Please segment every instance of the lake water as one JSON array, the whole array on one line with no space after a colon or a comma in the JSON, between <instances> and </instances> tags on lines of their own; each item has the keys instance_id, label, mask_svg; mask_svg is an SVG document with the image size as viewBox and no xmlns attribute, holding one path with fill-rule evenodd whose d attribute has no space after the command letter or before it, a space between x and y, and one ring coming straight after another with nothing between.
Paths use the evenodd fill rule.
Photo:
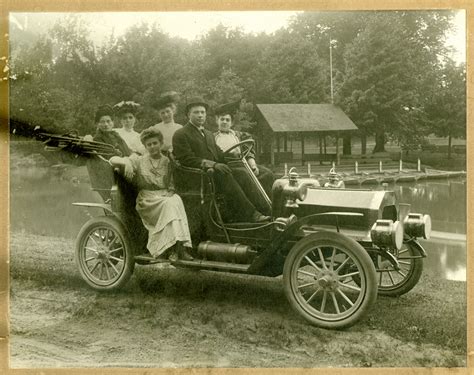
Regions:
<instances>
[{"instance_id":1,"label":"lake water","mask_svg":"<svg viewBox=\"0 0 474 375\"><path fill-rule=\"evenodd\" d=\"M75 178L61 179L48 169L32 169L12 170L10 178L10 222L12 231L23 231L35 234L75 238L81 227L89 218L102 214L102 210L71 206L73 202L103 202L98 194L90 190L90 185ZM466 281L466 180L429 180L418 183L390 184L387 189L394 190L400 202L412 204L411 212L426 213L431 215L433 224L433 238L429 241L422 241L429 255L424 264L427 270L445 279ZM78 168L78 176L83 176L85 171Z\"/></svg>"}]
</instances>

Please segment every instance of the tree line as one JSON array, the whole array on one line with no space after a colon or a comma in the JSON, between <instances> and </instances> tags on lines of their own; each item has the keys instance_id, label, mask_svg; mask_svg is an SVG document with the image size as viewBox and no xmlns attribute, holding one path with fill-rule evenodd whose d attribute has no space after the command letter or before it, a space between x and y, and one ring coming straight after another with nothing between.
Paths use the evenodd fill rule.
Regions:
<instances>
[{"instance_id":1,"label":"tree line","mask_svg":"<svg viewBox=\"0 0 474 375\"><path fill-rule=\"evenodd\" d=\"M417 147L429 133L447 137L466 137L466 66L452 60L445 39L452 27L453 11L431 11L304 12L295 16L287 26L270 35L245 33L242 29L218 25L198 40L192 41L169 36L156 25L137 24L118 37L112 33L103 46L97 47L92 40L90 26L78 15L70 15L59 21L45 33L32 41L22 37L22 31L12 24L10 59L10 117L17 122L35 125L60 133L75 129L81 134L94 133L93 115L98 105L116 103L123 100L133 100L143 105L139 120L142 129L160 121L152 105L162 92L179 91L183 103L191 96L202 95L212 106L244 98L247 102L240 114L242 127L258 126L253 120L253 103L334 103L342 108L361 131L362 153L366 153L366 137L374 134L376 141L374 152L383 151L387 139L396 140L404 148ZM333 98L331 94L330 46L332 55ZM177 118L181 123L185 121L182 104Z\"/></svg>"}]
</instances>

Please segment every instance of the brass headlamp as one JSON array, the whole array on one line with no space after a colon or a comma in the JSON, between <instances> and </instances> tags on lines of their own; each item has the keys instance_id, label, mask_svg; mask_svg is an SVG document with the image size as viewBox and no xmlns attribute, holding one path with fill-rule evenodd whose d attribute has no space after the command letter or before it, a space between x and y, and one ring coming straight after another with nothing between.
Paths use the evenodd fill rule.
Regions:
<instances>
[{"instance_id":1,"label":"brass headlamp","mask_svg":"<svg viewBox=\"0 0 474 375\"><path fill-rule=\"evenodd\" d=\"M286 199L285 207L290 208L295 208L299 207L296 201L297 199L303 201L306 197L308 188L306 184L300 184L298 180L299 176L297 172L293 170L296 168L291 168L289 172L289 181L288 185L284 186L283 190L283 194Z\"/></svg>"},{"instance_id":2,"label":"brass headlamp","mask_svg":"<svg viewBox=\"0 0 474 375\"><path fill-rule=\"evenodd\" d=\"M429 239L431 234L431 219L430 215L425 214L425 215L417 213L409 213L405 218L403 222L404 228L405 233L411 237L422 237L425 239Z\"/></svg>"},{"instance_id":3,"label":"brass headlamp","mask_svg":"<svg viewBox=\"0 0 474 375\"><path fill-rule=\"evenodd\" d=\"M371 229L371 238L373 243L381 248L395 248L399 250L401 249L403 242L403 238L404 234L402 225L398 220L394 222L395 221L390 220L378 219L374 224Z\"/></svg>"}]
</instances>

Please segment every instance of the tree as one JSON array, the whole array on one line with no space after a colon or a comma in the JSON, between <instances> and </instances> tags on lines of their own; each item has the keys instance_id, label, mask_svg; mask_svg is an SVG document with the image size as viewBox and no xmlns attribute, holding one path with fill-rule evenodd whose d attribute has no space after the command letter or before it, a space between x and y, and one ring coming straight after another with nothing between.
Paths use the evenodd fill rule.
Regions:
<instances>
[{"instance_id":1,"label":"tree","mask_svg":"<svg viewBox=\"0 0 474 375\"><path fill-rule=\"evenodd\" d=\"M257 64L262 55L264 50L269 44L271 37L263 33L257 35L245 34L240 28L230 28L220 24L211 30L203 37L198 41L196 47L204 53L203 67L202 72L207 80L218 78L225 69L230 69L244 81L248 79L251 75L252 70Z\"/></svg>"},{"instance_id":2,"label":"tree","mask_svg":"<svg viewBox=\"0 0 474 375\"><path fill-rule=\"evenodd\" d=\"M32 45L25 45L13 53L12 66L13 74L11 86L10 105L10 116L15 120L41 126L49 131L64 132L73 127L83 131L91 132L93 113L89 104L94 96L93 86L95 62L96 64L95 51L92 43L88 38L88 30L86 24L77 15L72 15L55 24L46 36L40 38Z\"/></svg>"},{"instance_id":3,"label":"tree","mask_svg":"<svg viewBox=\"0 0 474 375\"><path fill-rule=\"evenodd\" d=\"M320 103L329 101L329 82L328 65L321 61L317 52L313 47L312 43L296 33L291 33L286 30L279 30L266 47L261 57L253 70L253 78L248 88L251 98L254 102L267 103Z\"/></svg>"},{"instance_id":4,"label":"tree","mask_svg":"<svg viewBox=\"0 0 474 375\"><path fill-rule=\"evenodd\" d=\"M466 138L466 70L464 64L457 65L452 61L447 61L437 82L429 97L429 101L426 105L426 112L430 122L431 128L437 136L448 137L448 158L451 158L451 145L453 137Z\"/></svg>"},{"instance_id":5,"label":"tree","mask_svg":"<svg viewBox=\"0 0 474 375\"><path fill-rule=\"evenodd\" d=\"M345 65L343 82L337 100L360 129L363 140L367 134L375 133L376 142L373 152L383 152L387 133L400 140L413 139L414 134L420 137L426 130L423 113L424 95L432 84L440 63L440 56L444 55L443 37L449 26L450 12L376 12L368 21L367 25L348 46L344 54ZM363 152L365 152L365 143L363 142Z\"/></svg>"}]
</instances>

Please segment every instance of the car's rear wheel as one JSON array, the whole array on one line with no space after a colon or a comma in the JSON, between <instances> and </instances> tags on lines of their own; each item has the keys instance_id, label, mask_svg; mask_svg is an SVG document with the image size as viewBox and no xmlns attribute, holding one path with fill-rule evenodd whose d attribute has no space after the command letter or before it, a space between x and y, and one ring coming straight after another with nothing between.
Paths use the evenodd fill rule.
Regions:
<instances>
[{"instance_id":1,"label":"car's rear wheel","mask_svg":"<svg viewBox=\"0 0 474 375\"><path fill-rule=\"evenodd\" d=\"M396 257L399 263L399 268L397 271L393 266L391 262L378 256L376 264L376 268L378 275L379 294L386 296L399 296L405 294L415 287L421 276L423 269L423 259L420 252L414 243L410 241L404 242L402 248L397 252Z\"/></svg>"},{"instance_id":2,"label":"car's rear wheel","mask_svg":"<svg viewBox=\"0 0 474 375\"><path fill-rule=\"evenodd\" d=\"M121 288L130 278L133 272L135 263L132 249L130 245L127 232L118 219L110 217L103 216L90 219L82 228L77 237L75 255L76 262L81 275L88 285L97 290L113 290Z\"/></svg>"},{"instance_id":3,"label":"car's rear wheel","mask_svg":"<svg viewBox=\"0 0 474 375\"><path fill-rule=\"evenodd\" d=\"M377 283L375 267L369 256L362 246L355 241L338 233L328 232L320 232L308 236L296 243L289 253L285 261L283 276L286 295L293 308L304 318L312 324L324 328L340 329L351 326L361 319L375 302L377 294ZM360 280L360 285L355 284L354 275Z\"/></svg>"}]
</instances>

